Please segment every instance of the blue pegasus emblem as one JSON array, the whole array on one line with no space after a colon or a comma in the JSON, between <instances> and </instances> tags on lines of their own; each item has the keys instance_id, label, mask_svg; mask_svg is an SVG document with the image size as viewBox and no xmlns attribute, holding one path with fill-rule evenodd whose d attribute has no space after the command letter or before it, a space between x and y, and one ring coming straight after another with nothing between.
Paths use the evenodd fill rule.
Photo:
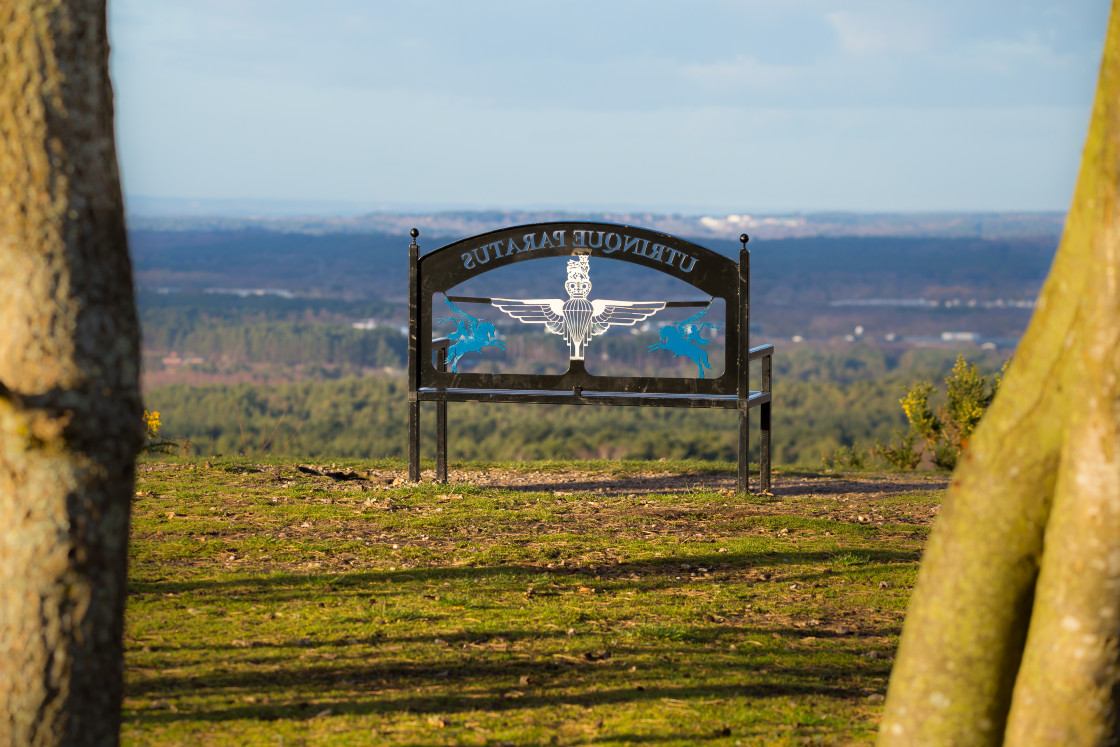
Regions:
<instances>
[{"instance_id":1,"label":"blue pegasus emblem","mask_svg":"<svg viewBox=\"0 0 1120 747\"><path fill-rule=\"evenodd\" d=\"M462 356L471 352L476 352L487 346L497 346L505 350L506 342L491 339L497 332L492 323L478 319L462 311L449 299L445 297L445 301L454 316L436 319L434 323L454 323L457 330L447 336L452 342L448 350L448 362L451 372L458 373L457 365Z\"/></svg>"},{"instance_id":2,"label":"blue pegasus emblem","mask_svg":"<svg viewBox=\"0 0 1120 747\"><path fill-rule=\"evenodd\" d=\"M698 367L699 378L705 378L704 369L710 369L708 355L704 347L711 341L701 337L700 333L705 327L716 328L726 325L720 323L698 322L710 309L710 304L699 312L676 324L667 325L660 328L660 342L649 346L648 351L667 350L673 353L673 357L686 356L694 361Z\"/></svg>"}]
</instances>

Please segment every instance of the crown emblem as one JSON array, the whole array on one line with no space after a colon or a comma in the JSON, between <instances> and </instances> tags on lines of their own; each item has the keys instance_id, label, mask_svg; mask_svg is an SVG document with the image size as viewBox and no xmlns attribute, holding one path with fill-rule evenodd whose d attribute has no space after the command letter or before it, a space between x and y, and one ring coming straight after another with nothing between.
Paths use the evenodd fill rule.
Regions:
<instances>
[{"instance_id":1,"label":"crown emblem","mask_svg":"<svg viewBox=\"0 0 1120 747\"><path fill-rule=\"evenodd\" d=\"M575 259L567 261L567 278L569 282L573 281L577 281L589 282L589 259L587 255L580 255Z\"/></svg>"},{"instance_id":2,"label":"crown emblem","mask_svg":"<svg viewBox=\"0 0 1120 747\"><path fill-rule=\"evenodd\" d=\"M565 283L565 288L571 299L586 299L591 290L591 284L589 274L589 257L585 255L578 255L575 259L569 260L567 264L567 279Z\"/></svg>"}]
</instances>

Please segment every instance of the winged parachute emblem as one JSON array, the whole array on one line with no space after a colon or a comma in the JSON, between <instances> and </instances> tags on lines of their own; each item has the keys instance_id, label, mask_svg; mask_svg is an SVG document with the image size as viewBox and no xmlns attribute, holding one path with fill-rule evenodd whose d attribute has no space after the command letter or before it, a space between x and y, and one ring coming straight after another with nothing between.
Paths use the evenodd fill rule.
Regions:
<instances>
[{"instance_id":1,"label":"winged parachute emblem","mask_svg":"<svg viewBox=\"0 0 1120 747\"><path fill-rule=\"evenodd\" d=\"M568 261L565 289L569 296L568 300L558 299L514 299L492 298L492 305L512 317L524 323L543 324L548 332L560 335L568 342L571 360L584 360L585 347L593 336L602 334L612 326L629 326L646 319L664 308L665 302L642 301L588 300L591 287L589 276L589 259L587 255L580 255L575 259Z\"/></svg>"}]
</instances>

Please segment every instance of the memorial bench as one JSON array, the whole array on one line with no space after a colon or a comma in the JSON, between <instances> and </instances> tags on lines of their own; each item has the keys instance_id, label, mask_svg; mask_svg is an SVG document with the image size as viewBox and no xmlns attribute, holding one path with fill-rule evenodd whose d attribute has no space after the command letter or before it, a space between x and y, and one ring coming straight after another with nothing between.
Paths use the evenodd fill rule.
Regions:
<instances>
[{"instance_id":1,"label":"memorial bench","mask_svg":"<svg viewBox=\"0 0 1120 747\"><path fill-rule=\"evenodd\" d=\"M410 481L420 480L420 402L436 402L436 481L447 482L446 408L447 402L479 402L717 408L738 411L738 491L748 492L748 438L749 410L760 408L761 491L770 492L772 345L749 347L749 255L746 233L740 237L739 262L681 238L637 227L593 222L549 222L505 228L462 239L421 256L417 228L411 231L409 275L408 428ZM661 327L660 341L649 348L691 358L697 364L698 377L593 375L585 366L584 350L594 337L613 326L631 326L671 308L700 307L701 311L680 322ZM483 352L485 348L505 349L493 323L463 310L486 304L489 318L512 318L564 337L569 347L568 369L562 374L459 372L462 356ZM567 257L566 298L511 298L447 295L457 286L492 270L548 257ZM618 301L597 299L591 291L590 262L602 259L633 263L680 279L707 298L671 301ZM725 335L723 373L707 379L709 341L701 336L704 328L723 328ZM715 299L723 299L724 321L713 322L705 316ZM749 388L749 364L761 360L759 389ZM455 333L434 337L436 324L455 324Z\"/></svg>"}]
</instances>

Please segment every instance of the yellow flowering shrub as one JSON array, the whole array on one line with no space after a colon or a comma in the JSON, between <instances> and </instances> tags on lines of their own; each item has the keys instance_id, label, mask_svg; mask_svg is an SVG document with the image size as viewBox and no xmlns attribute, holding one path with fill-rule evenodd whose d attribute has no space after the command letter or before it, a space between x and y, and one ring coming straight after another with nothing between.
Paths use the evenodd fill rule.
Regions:
<instances>
[{"instance_id":1,"label":"yellow flowering shrub","mask_svg":"<svg viewBox=\"0 0 1120 747\"><path fill-rule=\"evenodd\" d=\"M159 411L151 411L145 410L143 414L146 436L149 441L154 440L159 438L159 430L161 426L160 415Z\"/></svg>"},{"instance_id":2,"label":"yellow flowering shrub","mask_svg":"<svg viewBox=\"0 0 1120 747\"><path fill-rule=\"evenodd\" d=\"M929 399L935 391L933 385L928 382L923 381L907 390L905 396L899 400L911 428L920 436L924 438L935 438L935 434L941 429L942 425L940 419L932 410L929 404Z\"/></svg>"},{"instance_id":3,"label":"yellow flowering shrub","mask_svg":"<svg viewBox=\"0 0 1120 747\"><path fill-rule=\"evenodd\" d=\"M145 409L143 413L143 425L145 433L144 443L141 449L141 453L150 453L179 454L185 456L189 454L190 446L189 440L181 440L168 439L160 433L162 424L159 412Z\"/></svg>"}]
</instances>

